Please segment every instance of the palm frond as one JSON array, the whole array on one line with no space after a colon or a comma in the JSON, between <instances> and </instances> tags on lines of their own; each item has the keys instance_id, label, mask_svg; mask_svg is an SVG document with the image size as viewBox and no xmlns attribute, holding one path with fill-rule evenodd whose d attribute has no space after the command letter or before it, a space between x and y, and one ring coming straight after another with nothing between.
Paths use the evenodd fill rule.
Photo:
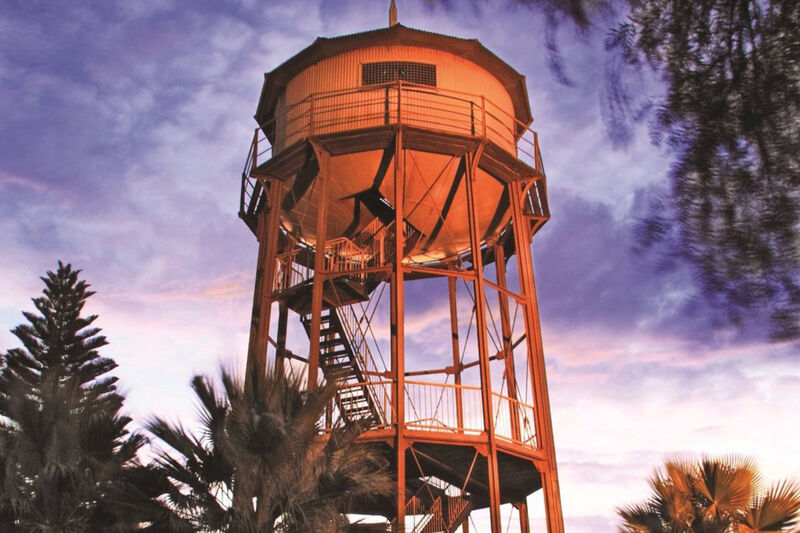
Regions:
<instances>
[{"instance_id":1,"label":"palm frond","mask_svg":"<svg viewBox=\"0 0 800 533\"><path fill-rule=\"evenodd\" d=\"M161 496L167 507L200 530L301 532L308 531L345 531L348 522L343 514L355 498L379 497L390 493L393 485L385 469L386 461L380 454L355 441L362 428L355 424L339 426L324 435L319 422L336 390L335 384L323 384L309 392L297 377L289 377L273 369L268 372L259 391L246 390L242 380L223 370L220 391L208 377L197 377L192 380L192 387L199 400L202 437L193 436L180 425L171 425L157 418L150 421L147 428L166 448L154 463L170 485Z\"/></svg>"},{"instance_id":2,"label":"palm frond","mask_svg":"<svg viewBox=\"0 0 800 533\"><path fill-rule=\"evenodd\" d=\"M732 456L720 459L703 458L697 468L697 474L692 481L692 488L697 492L704 520L732 520L737 511L747 507L751 500L754 493L758 469L753 460Z\"/></svg>"},{"instance_id":3,"label":"palm frond","mask_svg":"<svg viewBox=\"0 0 800 533\"><path fill-rule=\"evenodd\" d=\"M737 526L737 531L745 533L788 531L800 521L800 487L795 483L785 481L777 484L768 489L765 494L756 498L751 505L747 507Z\"/></svg>"},{"instance_id":4,"label":"palm frond","mask_svg":"<svg viewBox=\"0 0 800 533\"><path fill-rule=\"evenodd\" d=\"M662 522L657 510L647 503L623 507L617 509L617 514L622 518L623 522L619 529L619 533L667 533L667 530Z\"/></svg>"}]
</instances>

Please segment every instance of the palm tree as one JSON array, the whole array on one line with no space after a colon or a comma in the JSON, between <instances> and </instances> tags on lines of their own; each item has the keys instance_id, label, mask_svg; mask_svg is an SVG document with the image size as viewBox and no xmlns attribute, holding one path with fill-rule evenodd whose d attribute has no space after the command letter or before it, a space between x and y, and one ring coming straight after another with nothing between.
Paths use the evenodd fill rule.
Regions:
<instances>
[{"instance_id":1,"label":"palm tree","mask_svg":"<svg viewBox=\"0 0 800 533\"><path fill-rule=\"evenodd\" d=\"M148 503L151 528L160 531L226 531L234 533L319 531L334 533L348 529L347 511L353 502L379 499L391 493L392 485L384 458L373 449L355 440L361 430L357 424L340 424L324 435L319 422L336 390L335 384L325 384L312 391L305 391L300 380L271 369L267 374L262 392L256 395L246 391L242 381L222 372L221 390L206 377L197 376L190 382L199 402L201 430L198 437L184 427L156 418L147 425L163 446L154 468L162 475L162 497Z\"/></svg>"},{"instance_id":2,"label":"palm tree","mask_svg":"<svg viewBox=\"0 0 800 533\"><path fill-rule=\"evenodd\" d=\"M654 494L646 502L617 509L624 522L618 531L622 533L743 533L797 531L791 529L800 519L800 486L785 480L763 491L757 468L752 461L733 457L720 459L704 458L696 463L681 461L667 461L662 471L658 469L648 481Z\"/></svg>"},{"instance_id":3,"label":"palm tree","mask_svg":"<svg viewBox=\"0 0 800 533\"><path fill-rule=\"evenodd\" d=\"M97 316L82 316L85 301L93 294L86 282L78 279L79 271L59 262L58 269L42 278L45 284L43 296L32 299L38 313L23 312L28 322L12 330L24 347L8 350L3 356L0 380L0 529L5 532L51 532L121 531L138 529L138 525L119 512L114 500L128 474L138 466L137 452L144 442L142 435L130 434L126 428L131 419L119 414L124 399L116 390L116 378L108 374L117 366L113 360L100 356L98 349L107 343L93 323Z\"/></svg>"}]
</instances>

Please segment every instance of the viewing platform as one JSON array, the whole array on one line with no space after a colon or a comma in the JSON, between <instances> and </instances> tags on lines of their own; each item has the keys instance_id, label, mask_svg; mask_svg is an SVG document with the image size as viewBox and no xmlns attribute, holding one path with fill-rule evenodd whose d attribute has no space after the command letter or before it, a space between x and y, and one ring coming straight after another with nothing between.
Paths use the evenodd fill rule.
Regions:
<instances>
[{"instance_id":1,"label":"viewing platform","mask_svg":"<svg viewBox=\"0 0 800 533\"><path fill-rule=\"evenodd\" d=\"M404 148L456 157L483 145L478 167L500 183L533 179L533 186L527 190L527 214L535 219L534 232L549 218L544 171L536 132L483 96L398 81L391 83L313 94L294 104L255 129L242 174L239 215L255 233L255 214L263 207L262 188L258 177L284 180L303 175L310 150L309 141L313 139L333 155L383 150L390 144L396 130L403 127Z\"/></svg>"}]
</instances>

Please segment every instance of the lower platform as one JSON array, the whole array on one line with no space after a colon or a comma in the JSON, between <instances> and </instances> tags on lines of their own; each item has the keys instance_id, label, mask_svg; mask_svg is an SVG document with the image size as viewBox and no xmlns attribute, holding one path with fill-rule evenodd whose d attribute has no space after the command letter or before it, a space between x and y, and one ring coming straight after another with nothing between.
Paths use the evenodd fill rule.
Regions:
<instances>
[{"instance_id":1,"label":"lower platform","mask_svg":"<svg viewBox=\"0 0 800 533\"><path fill-rule=\"evenodd\" d=\"M415 488L420 485L420 479L433 477L450 485L453 492L459 492L463 487L473 509L489 508L489 471L486 453L488 448L485 436L475 435L470 438L474 443L443 443L409 439L410 443L405 453L406 502L413 496ZM542 488L542 480L534 457L539 455L540 451L517 450L515 446L498 445L497 456L501 504L525 501L527 496ZM391 431L366 431L361 438L377 448L385 456L391 471L397 472L397 456L393 443L385 438ZM355 513L384 516L391 521L396 517L396 502L391 498L381 502L366 502L357 505L350 511Z\"/></svg>"}]
</instances>

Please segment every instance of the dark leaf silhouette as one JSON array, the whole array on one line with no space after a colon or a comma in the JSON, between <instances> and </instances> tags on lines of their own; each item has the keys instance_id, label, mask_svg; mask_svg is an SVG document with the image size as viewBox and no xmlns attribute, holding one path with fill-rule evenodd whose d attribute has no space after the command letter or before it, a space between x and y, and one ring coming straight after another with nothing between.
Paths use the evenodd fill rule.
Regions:
<instances>
[{"instance_id":1,"label":"dark leaf silhouette","mask_svg":"<svg viewBox=\"0 0 800 533\"><path fill-rule=\"evenodd\" d=\"M223 372L221 378L221 389L205 376L192 379L192 388L198 400L201 429L197 436L183 427L155 418L147 426L164 447L153 469L160 475L161 493L158 499L139 499L139 510L158 531L222 530L232 532L262 532L349 531L351 526L345 514L354 501L375 500L388 496L392 487L384 457L371 448L355 441L362 428L355 424L340 425L324 434L319 423L336 389L333 383L306 392L300 380L271 369L266 377L263 390L256 394L246 391L242 382Z\"/></svg>"},{"instance_id":2,"label":"dark leaf silhouette","mask_svg":"<svg viewBox=\"0 0 800 533\"><path fill-rule=\"evenodd\" d=\"M653 493L645 503L618 509L618 513L623 522L619 529L620 533L726 533L732 531L743 533L793 531L792 527L800 520L800 486L787 482L782 482L763 492L757 468L751 461L730 457L719 459L704 458L696 463L681 461L668 461L661 470L656 471L649 481Z\"/></svg>"},{"instance_id":3,"label":"dark leaf silhouette","mask_svg":"<svg viewBox=\"0 0 800 533\"><path fill-rule=\"evenodd\" d=\"M28 321L12 330L24 347L6 351L0 376L0 463L0 529L10 532L93 531L125 531L138 529L138 523L123 514L116 501L140 465L135 457L145 438L126 430L130 419L119 414L124 399L116 390L116 378L106 375L117 366L112 360L99 355L98 349L108 343L93 324L98 317L81 315L85 302L93 294L84 281L78 279L79 271L59 262L58 269L42 278L45 285L43 296L32 299L38 313L22 313Z\"/></svg>"}]
</instances>

